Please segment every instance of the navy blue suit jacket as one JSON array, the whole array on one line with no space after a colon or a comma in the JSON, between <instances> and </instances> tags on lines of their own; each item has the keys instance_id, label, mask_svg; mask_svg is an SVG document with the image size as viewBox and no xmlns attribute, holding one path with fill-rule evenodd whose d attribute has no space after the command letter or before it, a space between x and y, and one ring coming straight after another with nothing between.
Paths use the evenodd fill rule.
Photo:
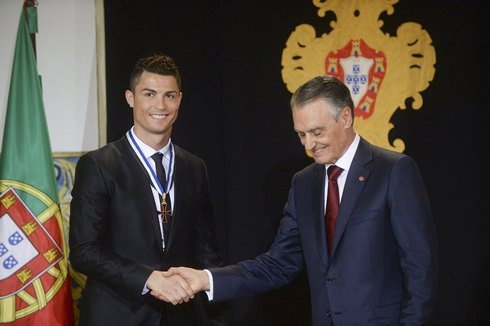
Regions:
<instances>
[{"instance_id":1,"label":"navy blue suit jacket","mask_svg":"<svg viewBox=\"0 0 490 326\"><path fill-rule=\"evenodd\" d=\"M312 310L312 324L318 326L335 324L335 326L370 325L390 325L399 323L418 324L429 322L433 311L437 279L437 242L429 202L418 167L410 157L373 146L361 138L360 143L348 173L340 207L331 257L328 256L324 211L325 166L314 163L294 176L289 196L275 241L268 252L256 258L236 265L211 270L214 281L214 300L218 301L253 295L279 287L291 281L306 264L310 287Z\"/></svg>"}]
</instances>

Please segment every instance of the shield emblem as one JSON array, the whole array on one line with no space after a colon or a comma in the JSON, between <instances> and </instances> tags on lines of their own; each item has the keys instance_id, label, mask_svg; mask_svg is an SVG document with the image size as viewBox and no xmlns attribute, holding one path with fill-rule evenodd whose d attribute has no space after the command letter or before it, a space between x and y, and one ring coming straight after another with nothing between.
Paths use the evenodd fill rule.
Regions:
<instances>
[{"instance_id":1,"label":"shield emblem","mask_svg":"<svg viewBox=\"0 0 490 326\"><path fill-rule=\"evenodd\" d=\"M62 250L45 228L38 220L12 188L10 188L0 195L0 279L2 286L0 289L0 299L6 297L13 295L22 290L60 261L63 257Z\"/></svg>"},{"instance_id":2,"label":"shield emblem","mask_svg":"<svg viewBox=\"0 0 490 326\"><path fill-rule=\"evenodd\" d=\"M377 95L379 91L386 72L386 55L381 51L376 51L371 48L361 39L359 40L352 40L343 48L337 51L332 51L327 55L325 65L327 75L335 76L345 83L350 90L354 104L355 116L362 117L366 119L372 115L375 109Z\"/></svg>"}]
</instances>

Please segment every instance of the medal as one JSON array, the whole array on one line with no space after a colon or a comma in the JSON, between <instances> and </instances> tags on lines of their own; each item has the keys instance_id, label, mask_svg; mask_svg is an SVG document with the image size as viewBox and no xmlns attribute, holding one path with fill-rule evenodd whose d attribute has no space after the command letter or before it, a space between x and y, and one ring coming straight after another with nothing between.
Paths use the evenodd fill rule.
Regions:
<instances>
[{"instance_id":1,"label":"medal","mask_svg":"<svg viewBox=\"0 0 490 326\"><path fill-rule=\"evenodd\" d=\"M168 223L167 215L172 216L172 210L167 210L166 195L166 193L165 192L162 196L162 201L161 203L162 211L157 211L158 215L162 215L161 222L164 223Z\"/></svg>"},{"instance_id":2,"label":"medal","mask_svg":"<svg viewBox=\"0 0 490 326\"><path fill-rule=\"evenodd\" d=\"M170 152L169 167L166 180L167 180L164 190L153 169L144 155L139 146L134 138L131 130L130 129L129 134L132 144L141 158L145 163L154 187L158 192L161 196L161 211L157 209L157 215L162 216L161 221L163 223L168 223L168 216L172 216L172 210L167 210L167 206L166 197L171 187L168 185L171 185L173 176L174 152L173 146L171 142L169 144L170 148L169 149Z\"/></svg>"}]
</instances>

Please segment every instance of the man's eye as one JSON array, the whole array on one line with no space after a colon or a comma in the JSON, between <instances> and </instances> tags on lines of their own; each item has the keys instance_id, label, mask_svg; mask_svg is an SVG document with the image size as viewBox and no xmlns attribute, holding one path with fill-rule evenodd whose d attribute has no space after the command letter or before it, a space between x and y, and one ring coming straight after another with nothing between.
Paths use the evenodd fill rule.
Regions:
<instances>
[{"instance_id":1,"label":"man's eye","mask_svg":"<svg viewBox=\"0 0 490 326\"><path fill-rule=\"evenodd\" d=\"M171 99L175 98L175 95L171 94L167 94L167 96L166 97L170 99Z\"/></svg>"},{"instance_id":2,"label":"man's eye","mask_svg":"<svg viewBox=\"0 0 490 326\"><path fill-rule=\"evenodd\" d=\"M155 94L151 93L147 93L143 95L146 97L151 97Z\"/></svg>"}]
</instances>

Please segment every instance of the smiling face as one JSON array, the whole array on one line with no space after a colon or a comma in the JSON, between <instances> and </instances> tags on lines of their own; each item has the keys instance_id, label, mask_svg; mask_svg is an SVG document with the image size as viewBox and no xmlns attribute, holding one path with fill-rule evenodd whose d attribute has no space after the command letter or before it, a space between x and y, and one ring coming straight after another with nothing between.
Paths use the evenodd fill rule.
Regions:
<instances>
[{"instance_id":1,"label":"smiling face","mask_svg":"<svg viewBox=\"0 0 490 326\"><path fill-rule=\"evenodd\" d=\"M305 149L311 152L316 163L321 164L333 164L345 153L354 139L355 133L352 127L352 118L351 111L348 107L342 108L337 122L332 115L329 105L324 99L319 98L302 106L294 106L293 113L294 128L298 135Z\"/></svg>"},{"instance_id":2,"label":"smiling face","mask_svg":"<svg viewBox=\"0 0 490 326\"><path fill-rule=\"evenodd\" d=\"M182 94L179 89L176 78L172 76L161 75L144 71L139 78L139 82L135 87L134 93L128 89L125 94L128 104L133 108L134 122L134 131L137 137L146 144L155 149L159 150L167 144L171 134L172 126L177 119L179 107L182 98Z\"/></svg>"}]
</instances>

